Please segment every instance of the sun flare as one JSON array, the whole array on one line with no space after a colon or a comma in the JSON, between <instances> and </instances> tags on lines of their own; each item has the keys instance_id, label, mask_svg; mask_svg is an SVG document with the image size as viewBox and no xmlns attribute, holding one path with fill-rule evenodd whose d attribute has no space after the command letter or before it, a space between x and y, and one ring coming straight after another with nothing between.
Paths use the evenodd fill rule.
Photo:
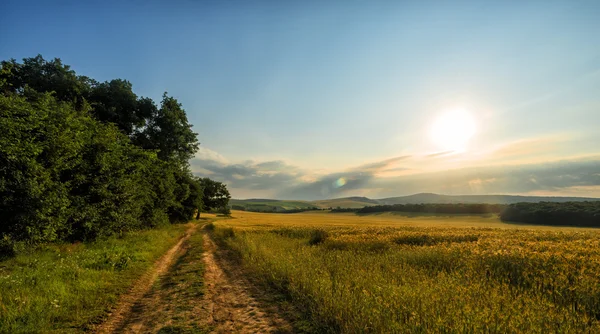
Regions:
<instances>
[{"instance_id":1,"label":"sun flare","mask_svg":"<svg viewBox=\"0 0 600 334\"><path fill-rule=\"evenodd\" d=\"M472 138L476 131L476 124L471 114L464 109L452 109L441 114L434 122L431 128L431 137L436 146L440 149L451 151L463 151L467 149L469 141Z\"/></svg>"}]
</instances>

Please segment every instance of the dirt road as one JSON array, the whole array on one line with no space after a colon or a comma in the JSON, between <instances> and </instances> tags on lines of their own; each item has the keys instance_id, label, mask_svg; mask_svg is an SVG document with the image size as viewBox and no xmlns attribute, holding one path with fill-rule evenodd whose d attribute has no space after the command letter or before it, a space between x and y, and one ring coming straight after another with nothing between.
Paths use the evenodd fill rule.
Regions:
<instances>
[{"instance_id":1,"label":"dirt road","mask_svg":"<svg viewBox=\"0 0 600 334\"><path fill-rule=\"evenodd\" d=\"M281 333L293 333L292 325L281 316L289 313L287 309L283 308L269 295L246 279L243 270L227 259L226 251L219 249L205 231L199 231L195 223L187 231L184 237L162 257L156 263L151 270L136 283L130 292L124 295L108 319L97 329L98 333Z\"/></svg>"}]
</instances>

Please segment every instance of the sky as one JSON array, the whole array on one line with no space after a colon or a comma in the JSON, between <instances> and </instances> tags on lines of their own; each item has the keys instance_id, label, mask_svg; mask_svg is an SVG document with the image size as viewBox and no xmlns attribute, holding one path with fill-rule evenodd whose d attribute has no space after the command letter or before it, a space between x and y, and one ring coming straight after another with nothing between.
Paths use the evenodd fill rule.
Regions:
<instances>
[{"instance_id":1,"label":"sky","mask_svg":"<svg viewBox=\"0 0 600 334\"><path fill-rule=\"evenodd\" d=\"M195 174L226 182L234 198L320 199L353 196L380 198L426 192L449 194L509 194L600 197L600 1L118 1L7 1L0 10L0 59L32 57L40 53L47 59L59 57L79 74L101 81L122 78L131 81L136 94L159 100L165 90L180 101L202 145L190 167Z\"/></svg>"}]
</instances>

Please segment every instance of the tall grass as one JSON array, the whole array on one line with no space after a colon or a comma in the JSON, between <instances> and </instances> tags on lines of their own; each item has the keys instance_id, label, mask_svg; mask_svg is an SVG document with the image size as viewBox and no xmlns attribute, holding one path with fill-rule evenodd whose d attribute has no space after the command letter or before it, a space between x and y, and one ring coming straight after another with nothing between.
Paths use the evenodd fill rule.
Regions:
<instances>
[{"instance_id":1,"label":"tall grass","mask_svg":"<svg viewBox=\"0 0 600 334\"><path fill-rule=\"evenodd\" d=\"M0 263L0 333L77 332L89 329L104 318L110 308L118 300L118 296L122 293L168 249L175 244L185 231L187 225L171 225L157 229L130 233L121 238L112 238L91 243L69 244L49 244L25 251L13 258Z\"/></svg>"},{"instance_id":2,"label":"tall grass","mask_svg":"<svg viewBox=\"0 0 600 334\"><path fill-rule=\"evenodd\" d=\"M289 226L282 221L280 226L271 226L235 229L235 238L226 239L225 244L236 251L245 266L259 278L283 291L308 310L311 320L332 332L355 333L417 333L480 332L503 333L527 332L540 333L552 332L571 333L600 332L600 240L597 232L567 232L480 228L440 227L390 227L382 228L363 226L319 226L328 237L311 246L314 228ZM236 220L223 223L235 228Z\"/></svg>"}]
</instances>

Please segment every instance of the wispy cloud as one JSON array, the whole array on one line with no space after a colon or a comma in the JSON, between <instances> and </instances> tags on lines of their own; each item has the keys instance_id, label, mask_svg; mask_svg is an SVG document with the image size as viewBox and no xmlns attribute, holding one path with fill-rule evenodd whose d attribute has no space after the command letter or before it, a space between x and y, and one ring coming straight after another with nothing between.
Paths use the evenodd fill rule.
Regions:
<instances>
[{"instance_id":1,"label":"wispy cloud","mask_svg":"<svg viewBox=\"0 0 600 334\"><path fill-rule=\"evenodd\" d=\"M378 198L405 195L421 192L432 192L448 194L551 194L559 195L576 193L582 196L600 196L600 155L549 162L521 163L512 163L506 157L522 157L531 152L538 152L534 148L547 144L549 140L540 140L544 144L534 141L525 141L508 145L496 152L496 157L506 158L491 161L502 161L507 163L457 168L446 170L439 168L435 171L415 167L425 163L429 157L401 156L368 163L337 172L322 174L309 170L303 169L281 160L263 161L248 161L233 163L215 152L207 149L190 164L196 175L207 176L226 183L232 191L234 197L244 198L255 197L270 197L292 199L318 199L360 195ZM446 153L435 155L435 164L440 164Z\"/></svg>"}]
</instances>

